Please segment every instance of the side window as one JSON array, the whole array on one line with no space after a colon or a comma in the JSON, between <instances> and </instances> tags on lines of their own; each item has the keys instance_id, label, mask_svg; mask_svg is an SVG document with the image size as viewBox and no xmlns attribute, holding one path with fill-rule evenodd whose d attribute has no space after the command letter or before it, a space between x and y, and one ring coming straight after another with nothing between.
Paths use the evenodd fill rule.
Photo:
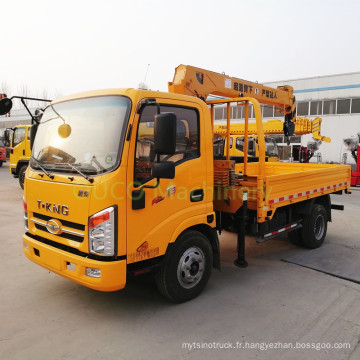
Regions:
<instances>
[{"instance_id":1,"label":"side window","mask_svg":"<svg viewBox=\"0 0 360 360\"><path fill-rule=\"evenodd\" d=\"M31 136L31 127L28 128L27 139L30 140Z\"/></svg>"},{"instance_id":2,"label":"side window","mask_svg":"<svg viewBox=\"0 0 360 360\"><path fill-rule=\"evenodd\" d=\"M255 155L255 146L254 139L249 137L248 140L248 155ZM240 151L244 152L244 137L238 137L236 140L236 149Z\"/></svg>"},{"instance_id":3,"label":"side window","mask_svg":"<svg viewBox=\"0 0 360 360\"><path fill-rule=\"evenodd\" d=\"M19 144L25 139L25 128L16 128L13 135L13 147L17 146Z\"/></svg>"},{"instance_id":4,"label":"side window","mask_svg":"<svg viewBox=\"0 0 360 360\"><path fill-rule=\"evenodd\" d=\"M254 138L248 138L248 155L253 156L255 156L256 153L255 149L255 145Z\"/></svg>"},{"instance_id":5,"label":"side window","mask_svg":"<svg viewBox=\"0 0 360 360\"><path fill-rule=\"evenodd\" d=\"M223 156L224 155L225 139L220 136L215 134L213 138L213 154L214 158L218 158Z\"/></svg>"},{"instance_id":6,"label":"side window","mask_svg":"<svg viewBox=\"0 0 360 360\"><path fill-rule=\"evenodd\" d=\"M172 161L178 164L200 156L199 131L199 122L198 113L195 109L160 105L161 112L174 112L177 117L177 134L176 151L174 155L162 155L160 161ZM134 181L141 183L148 181L151 177L151 171L154 160L155 162L154 143L154 120L157 113L157 107L150 105L144 108L141 113L138 127L136 147L135 158L135 168Z\"/></svg>"},{"instance_id":7,"label":"side window","mask_svg":"<svg viewBox=\"0 0 360 360\"><path fill-rule=\"evenodd\" d=\"M277 145L274 139L272 138L265 138L266 155L271 156L278 155L278 150Z\"/></svg>"},{"instance_id":8,"label":"side window","mask_svg":"<svg viewBox=\"0 0 360 360\"><path fill-rule=\"evenodd\" d=\"M236 149L243 152L244 150L244 139L243 137L239 137L237 138L236 139Z\"/></svg>"}]
</instances>

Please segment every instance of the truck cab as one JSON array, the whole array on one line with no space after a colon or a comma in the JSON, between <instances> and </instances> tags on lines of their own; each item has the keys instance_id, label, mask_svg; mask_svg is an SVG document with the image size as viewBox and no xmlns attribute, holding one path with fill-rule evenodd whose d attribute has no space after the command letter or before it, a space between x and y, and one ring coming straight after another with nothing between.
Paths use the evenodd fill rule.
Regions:
<instances>
[{"instance_id":1,"label":"truck cab","mask_svg":"<svg viewBox=\"0 0 360 360\"><path fill-rule=\"evenodd\" d=\"M180 296L178 288L170 289L172 281L167 278L167 271L159 281L162 290L178 301L192 297L205 286L218 250L212 199L213 168L212 147L212 132L207 106L202 100L181 95L139 90L110 90L82 94L56 101L46 108L38 127L24 189L26 229L24 237L24 249L26 256L35 262L59 274L91 288L106 291L118 290L125 286L127 277L140 272L150 271L166 261L165 254L172 253L179 257L179 270L174 270L178 275L182 291ZM156 135L157 124L155 120L158 114L175 114L175 149L169 153L158 150ZM174 174L170 176L162 171L166 164L173 164ZM166 142L171 140L171 130L162 135ZM158 162L162 173L154 174L154 168ZM175 241L180 239L183 247L174 246Z\"/></svg>"},{"instance_id":2,"label":"truck cab","mask_svg":"<svg viewBox=\"0 0 360 360\"><path fill-rule=\"evenodd\" d=\"M4 143L3 140L0 139L0 167L2 166L5 161L6 163L6 148Z\"/></svg>"},{"instance_id":3,"label":"truck cab","mask_svg":"<svg viewBox=\"0 0 360 360\"><path fill-rule=\"evenodd\" d=\"M10 172L15 178L19 178L20 187L24 188L25 174L26 170L28 166L31 153L30 144L30 135L31 125L17 125L13 130L10 145Z\"/></svg>"},{"instance_id":4,"label":"truck cab","mask_svg":"<svg viewBox=\"0 0 360 360\"><path fill-rule=\"evenodd\" d=\"M244 158L244 136L238 135L230 135L230 155L233 159L240 158ZM266 161L273 162L279 161L279 155L278 148L276 142L274 138L270 136L265 136L265 149ZM259 151L257 135L249 135L248 140L248 149L247 153L250 161L255 160L259 157ZM218 135L214 135L214 148L218 155L224 156L224 150L226 146L226 139ZM216 151L215 148L219 149Z\"/></svg>"}]
</instances>

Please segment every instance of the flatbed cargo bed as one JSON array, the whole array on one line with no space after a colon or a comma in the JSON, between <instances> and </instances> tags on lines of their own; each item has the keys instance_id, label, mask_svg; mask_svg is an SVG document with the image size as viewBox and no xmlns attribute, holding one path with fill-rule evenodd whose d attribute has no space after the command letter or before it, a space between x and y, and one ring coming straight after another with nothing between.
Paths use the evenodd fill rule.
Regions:
<instances>
[{"instance_id":1,"label":"flatbed cargo bed","mask_svg":"<svg viewBox=\"0 0 360 360\"><path fill-rule=\"evenodd\" d=\"M235 180L222 193L221 199L215 201L216 206L219 210L233 213L242 206L242 193L248 191L248 209L257 211L257 216L258 222L263 222L272 218L277 208L316 197L344 190L349 190L350 186L351 167L347 165L325 164L283 163L270 162L264 164L262 175L259 171L260 163L248 163L244 172L244 164L234 164Z\"/></svg>"}]
</instances>

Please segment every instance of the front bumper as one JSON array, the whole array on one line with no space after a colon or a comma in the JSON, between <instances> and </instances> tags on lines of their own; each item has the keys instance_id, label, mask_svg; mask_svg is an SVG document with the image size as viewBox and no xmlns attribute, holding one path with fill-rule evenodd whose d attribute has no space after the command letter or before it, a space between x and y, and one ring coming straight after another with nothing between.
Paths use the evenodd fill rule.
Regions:
<instances>
[{"instance_id":1,"label":"front bumper","mask_svg":"<svg viewBox=\"0 0 360 360\"><path fill-rule=\"evenodd\" d=\"M28 259L45 268L66 278L93 289L101 291L116 291L124 288L126 283L126 260L112 261L100 261L87 258L64 251L36 240L24 233L23 238L23 250ZM101 269L101 278L95 278L87 276L85 272L86 268Z\"/></svg>"}]
</instances>

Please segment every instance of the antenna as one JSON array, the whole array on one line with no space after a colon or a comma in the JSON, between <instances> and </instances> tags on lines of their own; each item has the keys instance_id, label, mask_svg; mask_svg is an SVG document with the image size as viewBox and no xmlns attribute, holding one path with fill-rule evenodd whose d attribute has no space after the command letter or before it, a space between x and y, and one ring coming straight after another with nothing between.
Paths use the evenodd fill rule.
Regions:
<instances>
[{"instance_id":1,"label":"antenna","mask_svg":"<svg viewBox=\"0 0 360 360\"><path fill-rule=\"evenodd\" d=\"M144 82L139 83L139 89L146 90L148 90L148 86L146 84L146 80L148 72L150 65L149 63L147 66L147 67L143 81Z\"/></svg>"},{"instance_id":2,"label":"antenna","mask_svg":"<svg viewBox=\"0 0 360 360\"><path fill-rule=\"evenodd\" d=\"M147 75L150 65L151 64L148 64L144 78L144 81L143 82L145 83Z\"/></svg>"}]
</instances>

